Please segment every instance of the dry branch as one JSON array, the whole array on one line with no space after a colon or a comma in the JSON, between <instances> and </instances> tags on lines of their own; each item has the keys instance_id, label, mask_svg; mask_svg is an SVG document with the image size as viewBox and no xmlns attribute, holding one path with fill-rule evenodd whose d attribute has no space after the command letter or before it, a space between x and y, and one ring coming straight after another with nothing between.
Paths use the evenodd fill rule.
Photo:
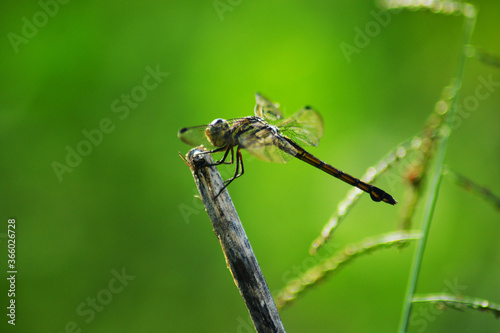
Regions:
<instances>
[{"instance_id":1,"label":"dry branch","mask_svg":"<svg viewBox=\"0 0 500 333\"><path fill-rule=\"evenodd\" d=\"M257 332L285 332L283 325L270 292L234 206L226 189L215 199L215 197L223 187L223 181L215 166L209 166L214 163L210 154L203 154L199 148L190 150L186 157L187 162L191 169L199 192L213 225L214 231L219 241L226 260L227 266L230 270L234 280L244 300Z\"/></svg>"}]
</instances>

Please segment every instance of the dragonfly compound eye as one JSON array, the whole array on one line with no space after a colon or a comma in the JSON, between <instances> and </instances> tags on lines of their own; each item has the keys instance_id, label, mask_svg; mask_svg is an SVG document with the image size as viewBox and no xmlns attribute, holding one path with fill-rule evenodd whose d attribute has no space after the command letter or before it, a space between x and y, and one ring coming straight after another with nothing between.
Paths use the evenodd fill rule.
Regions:
<instances>
[{"instance_id":1,"label":"dragonfly compound eye","mask_svg":"<svg viewBox=\"0 0 500 333\"><path fill-rule=\"evenodd\" d=\"M205 134L210 143L216 147L222 147L227 145L226 139L229 132L229 126L228 122L224 119L219 118L212 121L211 125L208 125L205 131Z\"/></svg>"},{"instance_id":2,"label":"dragonfly compound eye","mask_svg":"<svg viewBox=\"0 0 500 333\"><path fill-rule=\"evenodd\" d=\"M215 120L211 122L209 126L217 126L221 125L226 122L226 120L221 118L219 118L215 119Z\"/></svg>"}]
</instances>

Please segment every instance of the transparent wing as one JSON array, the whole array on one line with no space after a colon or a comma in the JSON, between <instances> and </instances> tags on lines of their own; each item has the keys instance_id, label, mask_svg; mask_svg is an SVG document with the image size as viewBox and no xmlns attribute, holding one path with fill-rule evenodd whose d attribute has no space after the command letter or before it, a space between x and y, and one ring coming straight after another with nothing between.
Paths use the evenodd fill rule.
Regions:
<instances>
[{"instance_id":1,"label":"transparent wing","mask_svg":"<svg viewBox=\"0 0 500 333\"><path fill-rule=\"evenodd\" d=\"M285 135L300 145L306 145L317 146L323 133L323 123L321 115L316 111L307 105L289 118L281 120L275 124L280 130Z\"/></svg>"},{"instance_id":2,"label":"transparent wing","mask_svg":"<svg viewBox=\"0 0 500 333\"><path fill-rule=\"evenodd\" d=\"M265 119L266 121L273 122L283 118L283 113L279 108L279 104L271 101L259 93L258 92L255 94L256 102L254 112L256 116Z\"/></svg>"},{"instance_id":3,"label":"transparent wing","mask_svg":"<svg viewBox=\"0 0 500 333\"><path fill-rule=\"evenodd\" d=\"M285 163L297 154L296 149L286 141L286 139L277 134L271 128L267 127L243 133L240 135L239 140L240 146L246 150L255 157L265 161L277 163Z\"/></svg>"},{"instance_id":4,"label":"transparent wing","mask_svg":"<svg viewBox=\"0 0 500 333\"><path fill-rule=\"evenodd\" d=\"M211 150L215 148L208 140L205 134L205 129L210 125L203 125L199 126L184 128L179 130L177 135L182 141L191 146L198 146L203 145L206 149Z\"/></svg>"}]
</instances>

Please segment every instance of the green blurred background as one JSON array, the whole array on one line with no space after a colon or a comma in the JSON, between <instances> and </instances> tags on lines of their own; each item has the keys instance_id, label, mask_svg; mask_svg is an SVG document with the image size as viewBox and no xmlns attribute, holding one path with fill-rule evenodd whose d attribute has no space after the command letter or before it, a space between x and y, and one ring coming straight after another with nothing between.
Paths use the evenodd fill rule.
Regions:
<instances>
[{"instance_id":1,"label":"green blurred background","mask_svg":"<svg viewBox=\"0 0 500 333\"><path fill-rule=\"evenodd\" d=\"M123 3L114 0L99 4L73 1L64 4L42 3L52 15L43 14L40 2L2 4L0 26L3 33L0 124L1 146L1 275L6 276L6 242L7 218L17 219L17 332L251 332L248 314L231 277L209 220L198 200L190 171L179 157L190 149L175 136L181 127L205 124L218 117L229 118L252 115L256 90L279 102L289 115L309 103L324 116L325 132L320 146L309 151L346 172L359 176L392 148L419 132L444 88L455 74L462 35L462 17L407 11L392 15L358 52L345 57L340 45L355 45L356 30L378 26L373 15L381 10L371 1L221 1L218 13L213 1ZM231 185L229 190L271 290L276 293L295 273L309 268L308 248L349 188L298 160L282 166L248 159L245 176ZM287 332L396 332L414 245L404 249L383 250L356 260L280 313ZM491 206L444 177L423 266L418 292L442 292L454 284L464 294L500 302L499 214ZM500 115L498 86L470 112L452 135L447 156L447 165L500 194ZM330 246L335 249L370 236L394 230L401 207L373 203L366 195L338 230ZM468 311L436 311L428 305L417 305L411 332L460 332L500 330L500 323L490 314ZM480 11L472 43L499 54L498 2L474 1ZM481 77L500 83L500 69L469 60L461 97L474 96ZM402 168L392 169L393 184L381 179L378 185L403 201ZM1 279L2 331L13 328L6 324L7 282ZM67 165L68 149L82 151L88 156L72 157ZM94 133L95 144L87 146L85 133ZM129 279L120 284L114 275L125 272ZM231 166L219 168L227 178L232 170ZM53 166L68 166L58 175ZM148 74L161 71L154 81ZM96 134L101 125L108 133ZM90 301L100 299L93 310Z\"/></svg>"}]
</instances>

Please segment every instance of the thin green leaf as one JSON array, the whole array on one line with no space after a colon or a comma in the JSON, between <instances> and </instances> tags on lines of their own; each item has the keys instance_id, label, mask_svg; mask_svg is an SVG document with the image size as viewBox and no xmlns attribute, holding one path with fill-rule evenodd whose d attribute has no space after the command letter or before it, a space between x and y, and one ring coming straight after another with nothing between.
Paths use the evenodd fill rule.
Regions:
<instances>
[{"instance_id":1,"label":"thin green leaf","mask_svg":"<svg viewBox=\"0 0 500 333\"><path fill-rule=\"evenodd\" d=\"M476 310L483 312L491 312L497 319L500 318L500 304L497 304L484 299L472 298L467 296L448 294L426 294L424 295L415 295L412 300L413 303L434 303L444 305L451 308L458 310L462 310L465 308Z\"/></svg>"},{"instance_id":2,"label":"thin green leaf","mask_svg":"<svg viewBox=\"0 0 500 333\"><path fill-rule=\"evenodd\" d=\"M306 290L315 285L329 274L330 274L349 263L354 259L360 256L383 248L387 248L400 245L401 243L419 239L421 233L417 232L412 232L396 231L376 237L366 239L358 243L348 245L342 250L335 253L330 257L321 261L315 266L308 270L300 276L288 283L278 294L275 298L275 303L279 309L289 303Z\"/></svg>"}]
</instances>

